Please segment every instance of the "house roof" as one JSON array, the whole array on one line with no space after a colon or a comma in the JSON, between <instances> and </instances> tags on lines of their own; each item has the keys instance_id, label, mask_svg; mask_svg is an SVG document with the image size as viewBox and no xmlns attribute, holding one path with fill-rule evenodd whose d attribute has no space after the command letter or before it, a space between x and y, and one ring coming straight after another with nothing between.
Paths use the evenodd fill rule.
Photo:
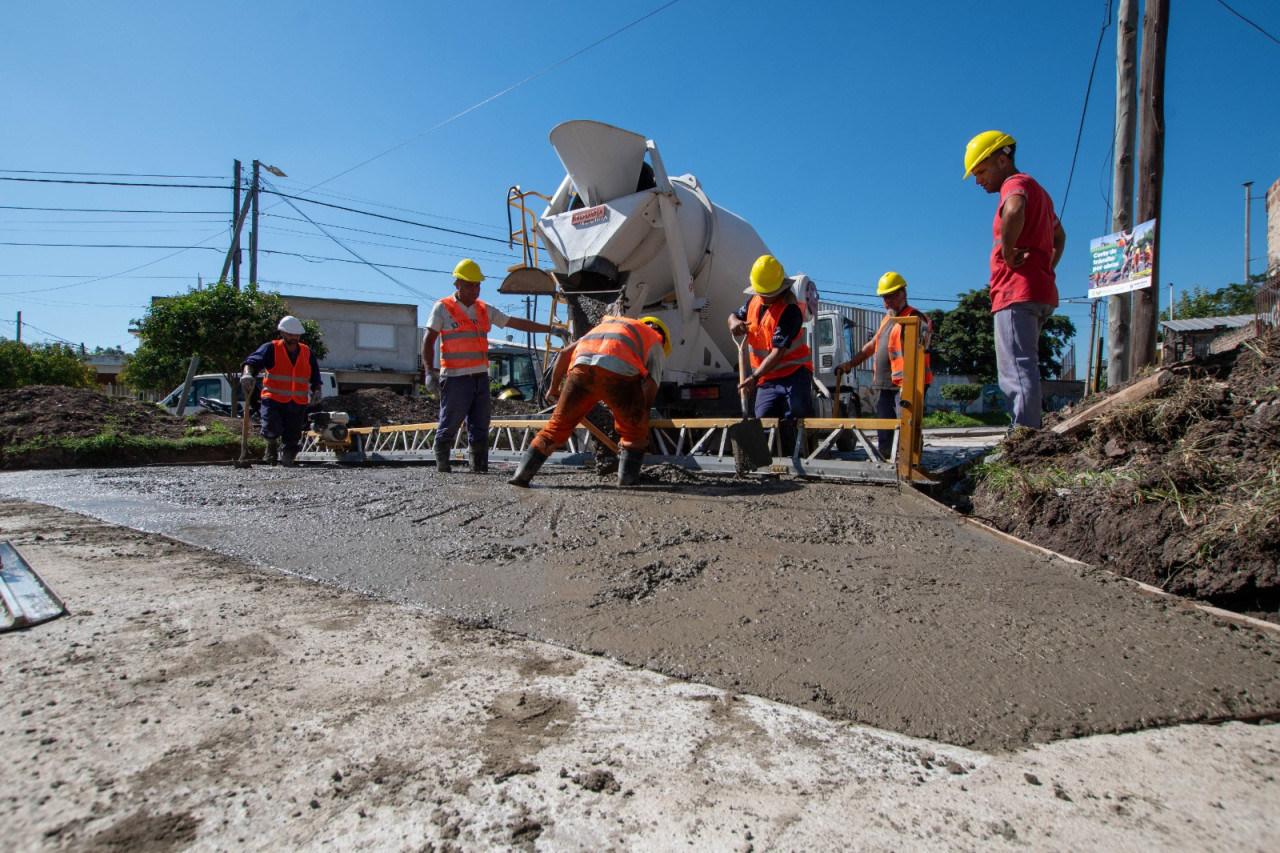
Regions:
<instances>
[{"instance_id":1,"label":"house roof","mask_svg":"<svg viewBox=\"0 0 1280 853\"><path fill-rule=\"evenodd\" d=\"M1255 314L1244 314L1213 317L1181 319L1161 322L1161 326L1170 331L1178 332L1195 331L1211 331L1217 329L1225 329L1240 328L1254 322Z\"/></svg>"}]
</instances>

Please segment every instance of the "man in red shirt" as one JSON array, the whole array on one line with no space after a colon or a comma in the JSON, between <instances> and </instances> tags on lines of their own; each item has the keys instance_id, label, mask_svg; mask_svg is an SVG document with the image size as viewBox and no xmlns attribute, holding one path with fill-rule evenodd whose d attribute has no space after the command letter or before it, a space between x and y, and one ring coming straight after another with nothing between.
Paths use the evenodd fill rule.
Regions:
<instances>
[{"instance_id":1,"label":"man in red shirt","mask_svg":"<svg viewBox=\"0 0 1280 853\"><path fill-rule=\"evenodd\" d=\"M1044 325L1059 302L1054 270L1064 250L1065 233L1048 194L1031 176L1019 172L1014 163L1016 142L1010 135L994 130L978 134L966 145L964 179L973 174L978 185L991 194L999 194L1000 202L994 217L990 285L999 385L1008 401L1014 427L1041 427L1041 394L1039 366L1039 338Z\"/></svg>"}]
</instances>

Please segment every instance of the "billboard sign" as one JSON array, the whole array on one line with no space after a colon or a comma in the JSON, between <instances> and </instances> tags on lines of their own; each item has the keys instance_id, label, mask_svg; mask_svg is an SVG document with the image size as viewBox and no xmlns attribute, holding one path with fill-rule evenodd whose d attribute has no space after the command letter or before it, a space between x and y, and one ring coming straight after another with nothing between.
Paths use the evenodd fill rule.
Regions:
<instances>
[{"instance_id":1,"label":"billboard sign","mask_svg":"<svg viewBox=\"0 0 1280 853\"><path fill-rule=\"evenodd\" d=\"M1109 234L1090 241L1091 266L1089 298L1097 298L1151 287L1151 273L1155 250L1154 228L1156 220L1152 219L1130 230Z\"/></svg>"}]
</instances>

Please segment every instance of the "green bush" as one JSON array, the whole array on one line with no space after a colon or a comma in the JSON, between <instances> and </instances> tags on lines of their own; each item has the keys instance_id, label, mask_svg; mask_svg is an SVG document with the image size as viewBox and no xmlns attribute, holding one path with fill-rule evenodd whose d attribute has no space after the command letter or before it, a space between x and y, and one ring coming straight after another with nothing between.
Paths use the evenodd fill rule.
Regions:
<instances>
[{"instance_id":1,"label":"green bush","mask_svg":"<svg viewBox=\"0 0 1280 853\"><path fill-rule=\"evenodd\" d=\"M957 402L969 403L980 398L982 391L982 385L970 383L961 383L942 385L939 389L940 395L945 399Z\"/></svg>"},{"instance_id":2,"label":"green bush","mask_svg":"<svg viewBox=\"0 0 1280 853\"><path fill-rule=\"evenodd\" d=\"M89 366L80 361L75 352L69 345L52 343L30 345L14 340L0 339L0 388L17 388L32 385L53 385L77 387L94 387L96 383L96 372Z\"/></svg>"}]
</instances>

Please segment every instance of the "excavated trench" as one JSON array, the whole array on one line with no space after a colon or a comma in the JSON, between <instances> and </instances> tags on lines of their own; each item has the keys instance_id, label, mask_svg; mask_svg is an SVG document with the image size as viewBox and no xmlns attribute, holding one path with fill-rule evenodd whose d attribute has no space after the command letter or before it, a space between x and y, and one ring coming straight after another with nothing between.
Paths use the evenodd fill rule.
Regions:
<instances>
[{"instance_id":1,"label":"excavated trench","mask_svg":"<svg viewBox=\"0 0 1280 853\"><path fill-rule=\"evenodd\" d=\"M1082 568L993 537L907 488L703 476L667 466L647 467L641 487L623 491L590 472L547 467L527 490L508 487L505 473L439 475L432 467L317 467L297 469L199 467L0 473L0 494L64 507L368 594L670 674L814 709L830 716L960 745L997 749L1093 733L1123 731L1178 722L1268 716L1280 714L1280 644L1272 633L1236 627L1170 600L1148 597L1108 573ZM74 608L75 590L59 590Z\"/></svg>"}]
</instances>

